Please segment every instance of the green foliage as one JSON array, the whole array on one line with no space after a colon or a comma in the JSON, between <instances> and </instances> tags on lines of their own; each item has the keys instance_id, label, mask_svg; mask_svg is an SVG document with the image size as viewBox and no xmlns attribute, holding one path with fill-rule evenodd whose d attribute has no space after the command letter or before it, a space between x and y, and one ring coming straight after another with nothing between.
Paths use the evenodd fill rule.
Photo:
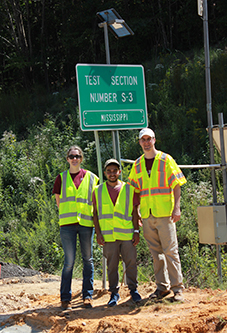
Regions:
<instances>
[{"instance_id":1,"label":"green foliage","mask_svg":"<svg viewBox=\"0 0 227 333\"><path fill-rule=\"evenodd\" d=\"M61 126L64 124L72 124L77 131L78 125L78 120L76 108L77 100L75 87L73 86L66 90L62 89L58 92L48 93L42 86L35 86L32 92L28 93L28 91L24 90L17 93L13 91L8 91L4 94L0 92L0 114L2 121L0 125L0 133L3 133L7 128L7 131L12 131L20 140L26 138L31 127L32 128L33 124L44 123L48 118L52 117L56 118L56 122Z\"/></svg>"},{"instance_id":2,"label":"green foliage","mask_svg":"<svg viewBox=\"0 0 227 333\"><path fill-rule=\"evenodd\" d=\"M209 245L199 244L199 238L197 220L197 206L207 206L212 204L212 188L209 182L200 181L199 183L195 183L189 180L187 184L183 186L181 204L182 212L182 216L180 220L177 224L177 230L179 246L179 250L184 278L185 286L188 287L192 285L201 288L209 287L214 288L220 287L220 280L218 276L216 256L216 245ZM227 284L226 265L226 260L224 255L222 264L223 268L223 282ZM219 200L223 197L218 193ZM224 247L222 245L222 253L224 254Z\"/></svg>"},{"instance_id":3,"label":"green foliage","mask_svg":"<svg viewBox=\"0 0 227 333\"><path fill-rule=\"evenodd\" d=\"M1 140L0 192L2 200L0 206L0 257L5 260L36 269L51 272L60 272L63 262L63 251L60 240L58 222L58 212L54 197L51 193L54 181L58 173L67 168L65 154L68 146L76 142L83 147L85 154L85 163L93 172L96 168L95 145L92 136L82 141L83 133L75 131L72 124L63 122L58 125L58 121L47 115L44 124L30 129L28 138L19 142L13 132L5 132ZM192 285L202 287L218 287L217 267L214 246L204 245L199 244L197 220L197 205L209 205L212 201L212 191L210 183L206 180L208 176L207 171L198 171L195 183L192 174L188 176L188 182L182 189L182 217L177 226L179 249L184 277L185 286ZM140 282L146 282L154 279L152 259L142 232L137 249L138 277ZM126 131L121 137L121 143L125 155L130 153L130 145L136 148L138 132ZM94 256L95 278L101 278L103 272L102 263L102 250L94 239ZM101 147L104 160L110 157L111 145L111 136L107 132L101 139ZM74 276L82 278L82 263L79 245L77 243L77 252ZM227 257L224 246L222 249L223 282L227 283ZM125 163L123 167L123 180L127 179L130 169L130 165ZM219 194L219 200L223 200L222 189L222 182L218 181ZM130 155L134 158L140 154L137 146L137 152ZM123 272L121 271L120 277L123 278Z\"/></svg>"},{"instance_id":4,"label":"green foliage","mask_svg":"<svg viewBox=\"0 0 227 333\"><path fill-rule=\"evenodd\" d=\"M44 124L30 129L27 140L17 141L16 136L12 131L4 132L3 136L0 142L0 157L1 161L0 170L0 193L1 197L0 210L0 229L1 233L0 242L0 256L2 259L12 261L23 266L30 266L36 269L52 272L58 270L63 261L63 252L60 240L58 222L58 210L56 206L54 196L51 194L55 178L59 173L68 168L66 157L66 152L69 146L78 142L73 121L68 122L56 120L54 121L50 115L46 115Z\"/></svg>"},{"instance_id":5,"label":"green foliage","mask_svg":"<svg viewBox=\"0 0 227 333\"><path fill-rule=\"evenodd\" d=\"M94 279L101 279L103 274L103 254L102 247L98 245L97 241L96 240L96 236L95 234L93 245L93 253L94 271Z\"/></svg>"},{"instance_id":6,"label":"green foliage","mask_svg":"<svg viewBox=\"0 0 227 333\"><path fill-rule=\"evenodd\" d=\"M52 190L56 176L68 167L65 154L70 145L79 144L85 153L84 167L98 174L97 166L96 145L93 132L82 132L79 128L79 119L76 104L75 87L52 94L47 93L41 88L36 87L31 94L16 95L15 100L11 101L13 94L8 96L0 94L0 111L2 105L7 111L3 116L0 130L2 134L0 141L0 258L25 266L49 272L60 272L63 264L63 252L59 235L58 212ZM207 134L205 129L207 125L205 106L205 86L203 52L187 56L179 52L174 53L161 53L145 65L147 91L149 126L155 130L157 140L156 147L172 155L180 165L209 163L209 150ZM199 244L197 220L197 206L208 205L212 202L212 193L209 170L192 171L184 168L188 181L182 188L182 218L177 224L179 247L185 286L218 287L218 282L215 246ZM223 112L226 118L226 88L225 75L227 60L224 50L218 49L211 52L211 68L215 91L213 112L215 120L219 111ZM137 249L138 277L140 282L154 280L152 259L142 232ZM138 130L119 131L121 155L123 159L135 160L142 152L138 142ZM113 157L112 135L111 131L101 131L99 135L102 164L109 158ZM102 278L102 250L94 239L94 261L96 278ZM77 244L77 253L74 276L82 278L82 263L79 244ZM223 202L223 184L221 171L215 171L218 190L218 201ZM226 247L222 246L223 285L227 284L227 262ZM131 166L127 162L122 164L122 178L126 182ZM220 164L220 157L215 149L215 162ZM17 115L13 112L15 104L18 108ZM120 268L121 278L123 278L122 268ZM10 97L8 106L6 96Z\"/></svg>"},{"instance_id":7,"label":"green foliage","mask_svg":"<svg viewBox=\"0 0 227 333\"><path fill-rule=\"evenodd\" d=\"M128 1L123 0L115 1L110 0L106 1L95 0L63 2L58 0L53 2L13 1L5 0L0 6L0 16L2 24L0 28L0 44L1 54L0 69L1 73L0 80L0 91L13 93L18 92L23 88L33 91L35 87L44 86L46 91L54 92L75 82L75 64L79 62L88 63L106 63L103 30L98 27L99 20L95 13L114 7L134 32L133 36L117 39L109 33L111 59L111 63L140 63L162 52L172 52L177 49L183 52L203 45L203 23L197 12L196 1L187 0L183 1L178 0ZM225 43L227 26L226 13L226 0L219 0L218 3L208 2L210 39L212 45ZM20 121L20 115L15 110L15 114Z\"/></svg>"},{"instance_id":8,"label":"green foliage","mask_svg":"<svg viewBox=\"0 0 227 333\"><path fill-rule=\"evenodd\" d=\"M144 237L142 227L141 230L140 237L140 241L137 247L137 261L138 277L138 281L143 282L148 282L154 280L153 260L150 254L146 241Z\"/></svg>"},{"instance_id":9,"label":"green foliage","mask_svg":"<svg viewBox=\"0 0 227 333\"><path fill-rule=\"evenodd\" d=\"M147 92L149 123L150 127L154 129L156 133L156 147L171 154L176 159L179 164L184 164L185 160L190 160L191 164L203 164L210 158L207 149L207 135L206 128L208 124L206 106L205 71L204 52L192 51L188 53L176 52L172 54L166 53L161 54L150 62L145 63L147 86ZM225 49L211 49L211 75L212 89L213 107L212 111L214 124L218 122L218 113L222 111L225 119L227 115L225 96L227 92L226 88L226 69L227 59Z\"/></svg>"}]
</instances>

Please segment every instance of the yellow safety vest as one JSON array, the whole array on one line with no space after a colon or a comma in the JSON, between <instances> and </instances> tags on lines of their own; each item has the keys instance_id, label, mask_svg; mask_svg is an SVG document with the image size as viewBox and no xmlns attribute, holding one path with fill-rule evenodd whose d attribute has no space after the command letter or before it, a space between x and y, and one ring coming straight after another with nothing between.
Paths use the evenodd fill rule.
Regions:
<instances>
[{"instance_id":1,"label":"yellow safety vest","mask_svg":"<svg viewBox=\"0 0 227 333\"><path fill-rule=\"evenodd\" d=\"M74 183L68 170L60 174L61 178L61 189L59 209L59 222L60 226L69 224L78 223L84 226L93 227L93 212L92 197L92 193L98 181L98 177L90 171L87 171L78 189L76 187Z\"/></svg>"},{"instance_id":2,"label":"yellow safety vest","mask_svg":"<svg viewBox=\"0 0 227 333\"><path fill-rule=\"evenodd\" d=\"M118 195L115 205L113 203L111 199L105 182L95 188L95 192L98 216L101 232L104 238L105 242L113 242L117 240L131 240L133 236L134 229L132 220L133 204L134 188L127 184L123 182L123 184Z\"/></svg>"},{"instance_id":3,"label":"yellow safety vest","mask_svg":"<svg viewBox=\"0 0 227 333\"><path fill-rule=\"evenodd\" d=\"M174 200L173 189L177 184L182 185L186 183L186 180L181 170L171 156L158 150L153 163L150 176L148 174L146 168L144 155L140 156L134 163L130 173L128 183L134 187L136 192L140 192L140 209L142 218L148 218L151 209L152 215L156 217L164 217L171 216L174 206Z\"/></svg>"}]
</instances>

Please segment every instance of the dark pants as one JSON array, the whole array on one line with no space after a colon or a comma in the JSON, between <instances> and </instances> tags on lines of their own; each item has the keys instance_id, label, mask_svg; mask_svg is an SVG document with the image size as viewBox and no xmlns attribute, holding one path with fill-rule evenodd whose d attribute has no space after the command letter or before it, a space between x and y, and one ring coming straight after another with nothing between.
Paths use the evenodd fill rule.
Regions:
<instances>
[{"instance_id":1,"label":"dark pants","mask_svg":"<svg viewBox=\"0 0 227 333\"><path fill-rule=\"evenodd\" d=\"M109 284L109 291L111 292L118 293L119 289L119 279L118 268L120 256L121 255L126 267L126 276L128 288L131 290L136 290L138 285L137 278L137 269L136 258L137 256L136 249L131 240L127 241L116 240L115 242L106 242L103 248L103 254L107 260L107 268Z\"/></svg>"},{"instance_id":2,"label":"dark pants","mask_svg":"<svg viewBox=\"0 0 227 333\"><path fill-rule=\"evenodd\" d=\"M93 242L94 228L82 226L78 224L70 225L60 227L60 234L65 257L64 260L64 266L62 271L61 290L60 288L61 297L61 301L70 301L72 292L71 289L72 276L75 258L76 253L77 235L79 236L80 245L83 262L83 288L82 286L83 299L88 298L92 298L93 292L93 277L94 273L93 258L92 250Z\"/></svg>"}]
</instances>

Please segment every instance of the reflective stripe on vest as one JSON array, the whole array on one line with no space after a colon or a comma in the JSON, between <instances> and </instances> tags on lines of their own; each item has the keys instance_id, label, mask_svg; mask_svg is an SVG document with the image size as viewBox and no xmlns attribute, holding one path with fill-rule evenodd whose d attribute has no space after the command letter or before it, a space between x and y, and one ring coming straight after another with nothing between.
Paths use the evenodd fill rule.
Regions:
<instances>
[{"instance_id":1,"label":"reflective stripe on vest","mask_svg":"<svg viewBox=\"0 0 227 333\"><path fill-rule=\"evenodd\" d=\"M127 221L133 220L132 219L132 218L129 213L129 204L130 192L130 188L128 184L125 185L126 191L126 198L125 209L125 213L124 215L117 212L114 212L114 216L116 216Z\"/></svg>"},{"instance_id":2,"label":"reflective stripe on vest","mask_svg":"<svg viewBox=\"0 0 227 333\"><path fill-rule=\"evenodd\" d=\"M60 198L60 203L62 203L70 201L75 201L75 196L70 197L66 197L66 183L67 175L68 171L64 171L62 175L62 198Z\"/></svg>"},{"instance_id":3,"label":"reflective stripe on vest","mask_svg":"<svg viewBox=\"0 0 227 333\"><path fill-rule=\"evenodd\" d=\"M123 233L130 234L134 232L134 228L129 229L117 228L114 227L114 232L119 233Z\"/></svg>"},{"instance_id":4,"label":"reflective stripe on vest","mask_svg":"<svg viewBox=\"0 0 227 333\"><path fill-rule=\"evenodd\" d=\"M59 219L62 219L70 217L76 217L78 216L82 218L83 219L87 220L92 221L92 216L87 215L75 212L76 213L67 213L61 214L59 215Z\"/></svg>"},{"instance_id":5,"label":"reflective stripe on vest","mask_svg":"<svg viewBox=\"0 0 227 333\"><path fill-rule=\"evenodd\" d=\"M134 180L130 180L130 184L137 189L139 189L138 185L137 184Z\"/></svg>"},{"instance_id":6,"label":"reflective stripe on vest","mask_svg":"<svg viewBox=\"0 0 227 333\"><path fill-rule=\"evenodd\" d=\"M159 160L158 171L160 172L159 177L159 187L162 188L160 187L164 187L166 186L165 181L165 172L164 174L165 170L167 154L163 153L162 152L161 159Z\"/></svg>"},{"instance_id":7,"label":"reflective stripe on vest","mask_svg":"<svg viewBox=\"0 0 227 333\"><path fill-rule=\"evenodd\" d=\"M171 186L171 185L175 179L175 176L179 179L182 179L184 176L182 172L180 172L175 175L172 175L168 180L169 186Z\"/></svg>"},{"instance_id":8,"label":"reflective stripe on vest","mask_svg":"<svg viewBox=\"0 0 227 333\"><path fill-rule=\"evenodd\" d=\"M98 188L98 201L99 215L99 219L109 219L113 218L113 214L103 214L102 211L102 206L103 208L102 201L102 191L104 184L105 183L101 184Z\"/></svg>"},{"instance_id":9,"label":"reflective stripe on vest","mask_svg":"<svg viewBox=\"0 0 227 333\"><path fill-rule=\"evenodd\" d=\"M101 231L102 235L112 235L113 234L113 230L105 230Z\"/></svg>"},{"instance_id":10,"label":"reflective stripe on vest","mask_svg":"<svg viewBox=\"0 0 227 333\"><path fill-rule=\"evenodd\" d=\"M141 172L142 171L141 166L141 162L140 164L142 156L141 156L136 160L135 164L136 172L137 174Z\"/></svg>"},{"instance_id":11,"label":"reflective stripe on vest","mask_svg":"<svg viewBox=\"0 0 227 333\"><path fill-rule=\"evenodd\" d=\"M71 217L76 217L78 215L76 211L75 213L67 213L61 214L59 215L59 219L61 219Z\"/></svg>"}]
</instances>

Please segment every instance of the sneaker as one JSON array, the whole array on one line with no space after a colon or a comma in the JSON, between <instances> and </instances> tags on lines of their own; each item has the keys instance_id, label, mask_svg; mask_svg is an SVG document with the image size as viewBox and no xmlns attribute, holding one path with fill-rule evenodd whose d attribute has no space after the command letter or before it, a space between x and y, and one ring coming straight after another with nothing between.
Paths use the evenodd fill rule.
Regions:
<instances>
[{"instance_id":1,"label":"sneaker","mask_svg":"<svg viewBox=\"0 0 227 333\"><path fill-rule=\"evenodd\" d=\"M87 298L83 299L83 304L85 308L92 308L93 307L92 300L91 298Z\"/></svg>"},{"instance_id":2,"label":"sneaker","mask_svg":"<svg viewBox=\"0 0 227 333\"><path fill-rule=\"evenodd\" d=\"M71 302L69 301L62 301L61 304L61 308L64 310L71 310L72 309L71 304Z\"/></svg>"},{"instance_id":3,"label":"sneaker","mask_svg":"<svg viewBox=\"0 0 227 333\"><path fill-rule=\"evenodd\" d=\"M110 299L108 303L109 308L110 307L113 307L117 305L118 300L120 300L120 295L117 293L113 293L112 291Z\"/></svg>"},{"instance_id":4,"label":"sneaker","mask_svg":"<svg viewBox=\"0 0 227 333\"><path fill-rule=\"evenodd\" d=\"M161 299L170 294L171 293L170 290L166 290L164 291L157 289L155 289L157 290L148 297L151 299Z\"/></svg>"},{"instance_id":5,"label":"sneaker","mask_svg":"<svg viewBox=\"0 0 227 333\"><path fill-rule=\"evenodd\" d=\"M132 299L135 303L139 303L141 301L141 297L137 290L131 290L130 292Z\"/></svg>"},{"instance_id":6,"label":"sneaker","mask_svg":"<svg viewBox=\"0 0 227 333\"><path fill-rule=\"evenodd\" d=\"M174 301L176 301L183 302L184 300L183 294L182 291L176 291L178 292L174 292L174 298L173 296Z\"/></svg>"}]
</instances>

